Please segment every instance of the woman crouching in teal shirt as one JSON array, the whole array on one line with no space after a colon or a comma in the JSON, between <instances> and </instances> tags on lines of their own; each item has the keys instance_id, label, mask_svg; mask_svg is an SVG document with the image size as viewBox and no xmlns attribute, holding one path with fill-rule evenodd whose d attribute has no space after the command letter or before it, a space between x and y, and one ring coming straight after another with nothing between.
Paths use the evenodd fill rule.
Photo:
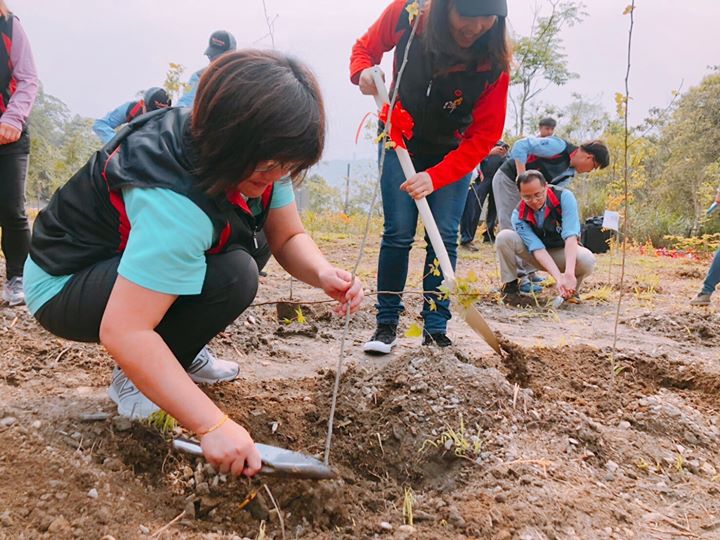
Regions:
<instances>
[{"instance_id":1,"label":"woman crouching in teal shirt","mask_svg":"<svg viewBox=\"0 0 720 540\"><path fill-rule=\"evenodd\" d=\"M258 273L271 253L293 277L320 288L339 302L338 311L357 310L363 298L361 284L345 271L331 266L302 227L288 177L298 178L322 156L325 133L325 113L316 78L302 63L278 53L249 50L223 55L204 72L193 109L166 109L147 114L130 123L59 190L35 222L25 277L27 306L43 327L64 339L102 343L118 365L108 392L122 415L142 418L161 408L200 436L205 457L223 473L253 475L261 468L260 458L249 432L231 420L194 384L231 380L238 376L239 365L213 357L204 346L250 305L258 288Z\"/></svg>"}]
</instances>

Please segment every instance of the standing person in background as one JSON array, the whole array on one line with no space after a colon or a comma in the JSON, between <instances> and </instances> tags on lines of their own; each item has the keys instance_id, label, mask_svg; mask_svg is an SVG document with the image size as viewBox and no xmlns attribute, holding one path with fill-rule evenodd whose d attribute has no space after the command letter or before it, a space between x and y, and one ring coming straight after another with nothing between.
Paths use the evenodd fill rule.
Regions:
<instances>
[{"instance_id":1,"label":"standing person in background","mask_svg":"<svg viewBox=\"0 0 720 540\"><path fill-rule=\"evenodd\" d=\"M435 0L428 2L415 14L418 3L412 0L394 0L353 47L350 66L351 80L366 95L377 95L371 69L380 63L384 53L394 49L393 88L398 87L397 102L414 120L413 135L406 143L418 174L406 180L395 151L385 151L380 180L385 220L378 265L378 290L394 293L378 295L376 332L363 348L367 352L388 354L396 343L397 327L403 307L400 297L407 280L409 253L416 231L418 212L414 199L426 197L453 266L456 262L458 229L473 169L485 158L501 136L506 114L511 48L506 28L507 5L505 0ZM431 271L436 255L428 240L424 268L423 291L432 291L425 294L422 312L424 324L424 345L450 346L451 342L445 333L450 316L449 301L437 292L443 278ZM414 16L419 16L417 33L409 46ZM407 63L398 86L398 72L407 53Z\"/></svg>"},{"instance_id":2,"label":"standing person in background","mask_svg":"<svg viewBox=\"0 0 720 540\"><path fill-rule=\"evenodd\" d=\"M460 225L460 246L471 251L479 251L473 242L477 229L485 200L488 199L488 208L486 218L486 230L483 235L483 242L493 243L495 236L494 231L497 217L494 199L492 192L492 180L496 171L504 163L510 146L502 140L497 143L488 156L478 167L478 176L471 184Z\"/></svg>"},{"instance_id":3,"label":"standing person in background","mask_svg":"<svg viewBox=\"0 0 720 540\"><path fill-rule=\"evenodd\" d=\"M720 247L716 252L702 288L698 294L690 303L691 306L706 306L710 305L711 297L720 281ZM715 203L720 205L720 188L718 188L715 198Z\"/></svg>"},{"instance_id":4,"label":"standing person in background","mask_svg":"<svg viewBox=\"0 0 720 540\"><path fill-rule=\"evenodd\" d=\"M223 54L230 51L235 51L237 46L235 37L228 31L220 30L212 33L209 39L209 43L204 53L210 63ZM194 73L188 82L188 89L178 101L177 107L192 107L200 78L206 68L202 68Z\"/></svg>"},{"instance_id":5,"label":"standing person in background","mask_svg":"<svg viewBox=\"0 0 720 540\"><path fill-rule=\"evenodd\" d=\"M548 137L553 135L556 127L557 123L555 119L551 117L545 117L539 121L538 128L538 137Z\"/></svg>"},{"instance_id":6,"label":"standing person in background","mask_svg":"<svg viewBox=\"0 0 720 540\"><path fill-rule=\"evenodd\" d=\"M39 83L29 41L19 20L9 10L4 0L0 0L0 31L3 43L0 47L0 226L2 230L1 246L6 265L6 279L3 290L3 300L12 306L24 303L23 276L23 267L28 254L30 233L25 207L25 188L30 148L30 139L27 128L27 121L37 94Z\"/></svg>"},{"instance_id":7,"label":"standing person in background","mask_svg":"<svg viewBox=\"0 0 720 540\"><path fill-rule=\"evenodd\" d=\"M102 118L96 120L93 125L93 130L103 144L107 144L116 135L116 128L129 122L141 115L158 109L170 107L172 103L168 95L165 90L159 87L151 87L143 93L143 97L141 99L124 103L108 113Z\"/></svg>"}]
</instances>

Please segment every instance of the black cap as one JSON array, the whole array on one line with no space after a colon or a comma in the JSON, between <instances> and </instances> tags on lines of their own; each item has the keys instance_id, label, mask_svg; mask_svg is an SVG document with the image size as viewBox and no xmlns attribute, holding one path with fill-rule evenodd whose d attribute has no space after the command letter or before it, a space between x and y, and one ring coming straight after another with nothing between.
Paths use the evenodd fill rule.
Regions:
<instances>
[{"instance_id":1,"label":"black cap","mask_svg":"<svg viewBox=\"0 0 720 540\"><path fill-rule=\"evenodd\" d=\"M219 30L212 33L209 39L209 43L204 53L210 60L214 60L218 56L228 51L232 51L236 50L236 41L233 35L229 32L223 30Z\"/></svg>"},{"instance_id":2,"label":"black cap","mask_svg":"<svg viewBox=\"0 0 720 540\"><path fill-rule=\"evenodd\" d=\"M167 93L163 88L157 87L152 87L143 92L143 99L147 112L153 111L162 108L166 108L171 106L171 100Z\"/></svg>"},{"instance_id":3,"label":"black cap","mask_svg":"<svg viewBox=\"0 0 720 540\"><path fill-rule=\"evenodd\" d=\"M507 0L454 0L454 6L460 16L465 17L495 16L506 17L508 13L507 4Z\"/></svg>"},{"instance_id":4,"label":"black cap","mask_svg":"<svg viewBox=\"0 0 720 540\"><path fill-rule=\"evenodd\" d=\"M498 147L506 148L506 149L510 147L509 144L502 140L498 140L495 146Z\"/></svg>"}]
</instances>

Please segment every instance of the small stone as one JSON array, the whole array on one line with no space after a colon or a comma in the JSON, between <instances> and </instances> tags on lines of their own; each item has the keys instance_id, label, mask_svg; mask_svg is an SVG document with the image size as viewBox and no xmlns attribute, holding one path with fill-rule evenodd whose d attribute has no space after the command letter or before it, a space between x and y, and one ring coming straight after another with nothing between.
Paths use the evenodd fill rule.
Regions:
<instances>
[{"instance_id":1,"label":"small stone","mask_svg":"<svg viewBox=\"0 0 720 540\"><path fill-rule=\"evenodd\" d=\"M619 469L619 465L610 459L606 464L606 469L612 474L616 473Z\"/></svg>"},{"instance_id":2,"label":"small stone","mask_svg":"<svg viewBox=\"0 0 720 540\"><path fill-rule=\"evenodd\" d=\"M15 425L17 422L17 418L10 416L3 418L0 421L0 427L9 427Z\"/></svg>"},{"instance_id":3,"label":"small stone","mask_svg":"<svg viewBox=\"0 0 720 540\"><path fill-rule=\"evenodd\" d=\"M622 421L618 423L618 428L622 430L626 430L630 428L631 426L630 422L626 421Z\"/></svg>"},{"instance_id":4,"label":"small stone","mask_svg":"<svg viewBox=\"0 0 720 540\"><path fill-rule=\"evenodd\" d=\"M147 527L143 525L139 525L139 529L140 533L144 535L148 535L150 533L150 529Z\"/></svg>"},{"instance_id":5,"label":"small stone","mask_svg":"<svg viewBox=\"0 0 720 540\"><path fill-rule=\"evenodd\" d=\"M379 523L379 528L384 531L390 531L394 528L393 527L389 522L387 522L384 521Z\"/></svg>"},{"instance_id":6,"label":"small stone","mask_svg":"<svg viewBox=\"0 0 720 540\"><path fill-rule=\"evenodd\" d=\"M97 489L95 488L93 488L89 490L87 494L88 497L93 499L97 499L99 495Z\"/></svg>"},{"instance_id":7,"label":"small stone","mask_svg":"<svg viewBox=\"0 0 720 540\"><path fill-rule=\"evenodd\" d=\"M42 423L40 420L36 420L31 423L31 427L34 429L38 429L41 427Z\"/></svg>"},{"instance_id":8,"label":"small stone","mask_svg":"<svg viewBox=\"0 0 720 540\"><path fill-rule=\"evenodd\" d=\"M210 490L209 485L207 482L197 483L196 489L195 491L197 495L201 496L205 496L210 494Z\"/></svg>"},{"instance_id":9,"label":"small stone","mask_svg":"<svg viewBox=\"0 0 720 540\"><path fill-rule=\"evenodd\" d=\"M457 508L452 505L449 510L448 523L458 528L463 529L466 527L466 522L462 516Z\"/></svg>"},{"instance_id":10,"label":"small stone","mask_svg":"<svg viewBox=\"0 0 720 540\"><path fill-rule=\"evenodd\" d=\"M195 503L193 499L192 499L188 501L187 502L184 508L185 514L185 516L189 518L190 519L195 519L196 515L196 510Z\"/></svg>"},{"instance_id":11,"label":"small stone","mask_svg":"<svg viewBox=\"0 0 720 540\"><path fill-rule=\"evenodd\" d=\"M69 523L63 516L59 516L52 521L48 527L47 531L57 536L70 534L71 528Z\"/></svg>"},{"instance_id":12,"label":"small stone","mask_svg":"<svg viewBox=\"0 0 720 540\"><path fill-rule=\"evenodd\" d=\"M104 459L103 466L104 466L113 471L118 471L122 469L124 465L121 459L114 457L109 457Z\"/></svg>"},{"instance_id":13,"label":"small stone","mask_svg":"<svg viewBox=\"0 0 720 540\"><path fill-rule=\"evenodd\" d=\"M13 522L9 511L6 511L1 514L0 515L0 525L1 525L5 527L9 527L13 525Z\"/></svg>"},{"instance_id":14,"label":"small stone","mask_svg":"<svg viewBox=\"0 0 720 540\"><path fill-rule=\"evenodd\" d=\"M416 530L414 526L408 525L403 525L399 527L398 526L397 533L400 539L401 538L406 538L415 534Z\"/></svg>"},{"instance_id":15,"label":"small stone","mask_svg":"<svg viewBox=\"0 0 720 540\"><path fill-rule=\"evenodd\" d=\"M116 432L120 432L129 431L132 427L132 423L130 419L126 417L122 416L115 416L112 421L113 427Z\"/></svg>"},{"instance_id":16,"label":"small stone","mask_svg":"<svg viewBox=\"0 0 720 540\"><path fill-rule=\"evenodd\" d=\"M99 540L116 540L115 537L114 537L110 535L105 535Z\"/></svg>"},{"instance_id":17,"label":"small stone","mask_svg":"<svg viewBox=\"0 0 720 540\"><path fill-rule=\"evenodd\" d=\"M82 433L81 433L78 431L77 431L70 435L73 440L79 441L82 437Z\"/></svg>"}]
</instances>

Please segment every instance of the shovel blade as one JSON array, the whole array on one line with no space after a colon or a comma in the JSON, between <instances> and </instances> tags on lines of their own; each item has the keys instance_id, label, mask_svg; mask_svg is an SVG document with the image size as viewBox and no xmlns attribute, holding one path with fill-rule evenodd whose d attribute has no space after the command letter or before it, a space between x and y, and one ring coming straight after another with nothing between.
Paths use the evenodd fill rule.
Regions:
<instances>
[{"instance_id":1,"label":"shovel blade","mask_svg":"<svg viewBox=\"0 0 720 540\"><path fill-rule=\"evenodd\" d=\"M310 479L331 479L337 477L336 471L315 458L301 453L265 444L255 443L260 454L262 462L262 467L260 474L275 476ZM177 450L196 456L203 456L202 448L198 442L184 438L175 438L172 446Z\"/></svg>"},{"instance_id":2,"label":"shovel blade","mask_svg":"<svg viewBox=\"0 0 720 540\"><path fill-rule=\"evenodd\" d=\"M460 309L462 316L467 323L476 333L482 337L487 344L495 350L498 354L502 356L501 348L496 336L475 306L472 305L466 308L461 306Z\"/></svg>"}]
</instances>

